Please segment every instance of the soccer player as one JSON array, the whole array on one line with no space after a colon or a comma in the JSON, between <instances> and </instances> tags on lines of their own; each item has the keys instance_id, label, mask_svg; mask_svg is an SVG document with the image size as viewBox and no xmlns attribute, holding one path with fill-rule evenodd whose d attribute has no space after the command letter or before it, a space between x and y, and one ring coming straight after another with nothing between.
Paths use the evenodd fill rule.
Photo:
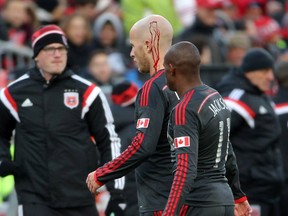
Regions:
<instances>
[{"instance_id":1,"label":"soccer player","mask_svg":"<svg viewBox=\"0 0 288 216\"><path fill-rule=\"evenodd\" d=\"M234 216L234 199L225 174L225 166L228 156L228 151L232 151L229 140L230 120L230 112L227 106L218 92L210 87L202 83L199 72L200 58L198 49L191 42L179 42L170 48L164 59L164 65L169 89L177 92L181 99L180 103L173 110L170 116L168 128L168 135L171 145L173 161L175 162L174 173L174 178L168 201L163 214L164 216L181 215L222 216ZM251 214L251 209L246 200L246 204L242 210L243 215L247 215ZM235 211L236 215L240 212Z\"/></svg>"},{"instance_id":2,"label":"soccer player","mask_svg":"<svg viewBox=\"0 0 288 216\"><path fill-rule=\"evenodd\" d=\"M136 168L136 175L138 194L138 200L140 215L146 216L161 215L167 201L173 178L170 148L167 138L167 128L170 111L178 102L176 94L167 88L163 64L164 56L172 44L173 30L171 25L164 17L157 15L150 15L135 23L130 32L130 41L132 48L130 55L138 67L138 70L143 73L149 73L151 77L143 86L138 93L135 105L135 110L137 122L136 127L136 133L132 142L124 152L120 156L89 174L87 180L87 184L91 192L95 192L98 188L107 182L125 175L129 172Z\"/></svg>"}]
</instances>

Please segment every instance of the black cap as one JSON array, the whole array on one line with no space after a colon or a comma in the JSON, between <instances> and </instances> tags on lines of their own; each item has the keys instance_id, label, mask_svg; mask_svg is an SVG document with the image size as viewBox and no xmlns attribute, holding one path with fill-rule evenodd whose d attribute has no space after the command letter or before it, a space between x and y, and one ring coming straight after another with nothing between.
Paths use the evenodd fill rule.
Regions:
<instances>
[{"instance_id":1,"label":"black cap","mask_svg":"<svg viewBox=\"0 0 288 216\"><path fill-rule=\"evenodd\" d=\"M262 48L252 48L247 52L242 61L241 67L244 73L258 70L270 68L274 69L274 60L272 56L269 52Z\"/></svg>"}]
</instances>

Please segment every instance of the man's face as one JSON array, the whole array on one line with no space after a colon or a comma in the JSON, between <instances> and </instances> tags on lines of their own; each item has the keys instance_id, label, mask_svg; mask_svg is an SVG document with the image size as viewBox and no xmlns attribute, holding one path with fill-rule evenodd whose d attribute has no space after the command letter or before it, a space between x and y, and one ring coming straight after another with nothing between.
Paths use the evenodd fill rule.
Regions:
<instances>
[{"instance_id":1,"label":"man's face","mask_svg":"<svg viewBox=\"0 0 288 216\"><path fill-rule=\"evenodd\" d=\"M35 58L35 60L39 69L43 71L44 74L54 75L61 74L64 70L66 66L67 62L67 51L66 47L62 44L58 43L53 43L44 47Z\"/></svg>"},{"instance_id":2,"label":"man's face","mask_svg":"<svg viewBox=\"0 0 288 216\"><path fill-rule=\"evenodd\" d=\"M107 54L101 53L92 57L91 61L89 63L89 71L94 78L104 84L110 81L112 75L112 71L108 61L108 58Z\"/></svg>"},{"instance_id":3,"label":"man's face","mask_svg":"<svg viewBox=\"0 0 288 216\"><path fill-rule=\"evenodd\" d=\"M265 92L271 89L271 85L274 79L274 75L272 69L262 69L264 70L259 70L251 72L246 73L245 76L249 79L251 83L257 87L263 92Z\"/></svg>"},{"instance_id":4,"label":"man's face","mask_svg":"<svg viewBox=\"0 0 288 216\"><path fill-rule=\"evenodd\" d=\"M137 35L135 30L132 29L130 32L130 43L132 48L131 49L130 56L138 67L139 72L144 73L150 73L150 68L149 61L145 52L145 46L146 48L145 42L140 36L139 38L139 34Z\"/></svg>"}]
</instances>

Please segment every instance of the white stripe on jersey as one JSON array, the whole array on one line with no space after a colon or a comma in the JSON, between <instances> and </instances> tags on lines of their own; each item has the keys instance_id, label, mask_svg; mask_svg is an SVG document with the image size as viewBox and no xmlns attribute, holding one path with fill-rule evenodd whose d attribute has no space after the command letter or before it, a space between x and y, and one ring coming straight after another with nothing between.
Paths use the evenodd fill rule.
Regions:
<instances>
[{"instance_id":1,"label":"white stripe on jersey","mask_svg":"<svg viewBox=\"0 0 288 216\"><path fill-rule=\"evenodd\" d=\"M5 88L3 90L2 88L0 95L0 99L6 107L10 112L14 118L15 118L17 122L20 122L20 120L17 110L15 109L14 108L6 96L4 92L7 89L7 90L9 89Z\"/></svg>"},{"instance_id":2,"label":"white stripe on jersey","mask_svg":"<svg viewBox=\"0 0 288 216\"><path fill-rule=\"evenodd\" d=\"M23 205L18 205L18 216L24 216L23 207Z\"/></svg>"},{"instance_id":3,"label":"white stripe on jersey","mask_svg":"<svg viewBox=\"0 0 288 216\"><path fill-rule=\"evenodd\" d=\"M224 99L229 108L235 111L244 118L244 119L251 128L254 128L255 126L255 121L253 117L245 108L246 107L240 106L242 105L233 100L229 100L229 98L226 98Z\"/></svg>"},{"instance_id":4,"label":"white stripe on jersey","mask_svg":"<svg viewBox=\"0 0 288 216\"><path fill-rule=\"evenodd\" d=\"M107 123L105 127L106 127L110 135L111 146L112 160L120 155L121 144L120 139L115 131L114 120L109 104L104 94L100 88L96 86L87 98L85 107L82 108L82 111L81 118L84 118L85 114L89 111L89 108L98 95L101 99L106 119ZM119 189L123 190L125 185L125 176L122 177L114 180L114 185L115 189ZM72 78L84 83L89 86L93 85L92 84L91 82L77 75L72 75Z\"/></svg>"},{"instance_id":5,"label":"white stripe on jersey","mask_svg":"<svg viewBox=\"0 0 288 216\"><path fill-rule=\"evenodd\" d=\"M235 89L233 90L232 90L228 97L231 98L236 99L234 100L239 100L245 92L243 89Z\"/></svg>"},{"instance_id":6,"label":"white stripe on jersey","mask_svg":"<svg viewBox=\"0 0 288 216\"><path fill-rule=\"evenodd\" d=\"M85 106L82 109L81 118L83 119L85 115L89 110L90 107L93 102L101 92L101 89L99 87L95 86L87 98L85 102Z\"/></svg>"},{"instance_id":7,"label":"white stripe on jersey","mask_svg":"<svg viewBox=\"0 0 288 216\"><path fill-rule=\"evenodd\" d=\"M110 107L106 98L103 92L101 91L99 94L99 95L101 99L102 103L105 113L106 120L107 122L106 127L110 135L111 144L112 160L120 155L120 151L121 145L120 139L115 131L114 121L112 113L110 109ZM118 189L123 190L125 185L125 176L122 177L114 180L114 185L115 189Z\"/></svg>"},{"instance_id":8,"label":"white stripe on jersey","mask_svg":"<svg viewBox=\"0 0 288 216\"><path fill-rule=\"evenodd\" d=\"M92 82L89 81L79 76L74 74L74 75L71 76L72 78L81 82L84 83L89 86L92 85Z\"/></svg>"},{"instance_id":9,"label":"white stripe on jersey","mask_svg":"<svg viewBox=\"0 0 288 216\"><path fill-rule=\"evenodd\" d=\"M288 105L284 105L286 106L278 106L280 107L276 106L275 108L275 111L277 115L287 114L288 112Z\"/></svg>"},{"instance_id":10,"label":"white stripe on jersey","mask_svg":"<svg viewBox=\"0 0 288 216\"><path fill-rule=\"evenodd\" d=\"M9 83L8 87L16 83L25 79L29 78L29 75L27 74L25 74L23 75L14 81L10 83Z\"/></svg>"}]
</instances>

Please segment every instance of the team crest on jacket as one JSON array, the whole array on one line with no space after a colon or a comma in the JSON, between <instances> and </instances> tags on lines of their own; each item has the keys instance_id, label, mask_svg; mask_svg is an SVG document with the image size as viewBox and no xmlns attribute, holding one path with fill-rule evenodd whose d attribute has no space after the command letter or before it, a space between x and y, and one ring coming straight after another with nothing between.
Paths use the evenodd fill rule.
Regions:
<instances>
[{"instance_id":1,"label":"team crest on jacket","mask_svg":"<svg viewBox=\"0 0 288 216\"><path fill-rule=\"evenodd\" d=\"M180 137L174 138L174 142L175 148L188 147L190 146L190 137L188 136L184 136Z\"/></svg>"},{"instance_id":2,"label":"team crest on jacket","mask_svg":"<svg viewBox=\"0 0 288 216\"><path fill-rule=\"evenodd\" d=\"M79 93L77 92L64 92L64 102L65 106L71 109L72 109L78 106L79 102Z\"/></svg>"}]
</instances>

